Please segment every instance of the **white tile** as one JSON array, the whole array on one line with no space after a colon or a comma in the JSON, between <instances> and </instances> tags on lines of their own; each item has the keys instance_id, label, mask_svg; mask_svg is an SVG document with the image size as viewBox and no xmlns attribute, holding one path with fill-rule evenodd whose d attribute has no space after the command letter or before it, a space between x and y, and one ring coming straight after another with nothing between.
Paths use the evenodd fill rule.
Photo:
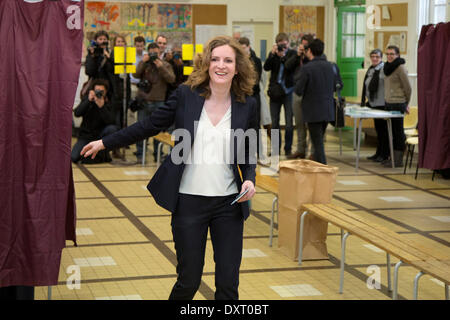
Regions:
<instances>
[{"instance_id":1,"label":"white tile","mask_svg":"<svg viewBox=\"0 0 450 320\"><path fill-rule=\"evenodd\" d=\"M343 185L350 186L366 185L368 184L362 181L356 180L338 180L337 182Z\"/></svg>"},{"instance_id":2,"label":"white tile","mask_svg":"<svg viewBox=\"0 0 450 320\"><path fill-rule=\"evenodd\" d=\"M100 257L100 259L103 265L107 266L108 265L116 265L116 263L112 257L108 256L109 257Z\"/></svg>"},{"instance_id":3,"label":"white tile","mask_svg":"<svg viewBox=\"0 0 450 320\"><path fill-rule=\"evenodd\" d=\"M379 253L383 253L386 252L373 245L369 244L367 244L363 245L363 246L375 252Z\"/></svg>"},{"instance_id":4,"label":"white tile","mask_svg":"<svg viewBox=\"0 0 450 320\"><path fill-rule=\"evenodd\" d=\"M90 228L77 228L76 231L76 235L79 236L83 236L92 235L94 234Z\"/></svg>"},{"instance_id":5,"label":"white tile","mask_svg":"<svg viewBox=\"0 0 450 320\"><path fill-rule=\"evenodd\" d=\"M138 170L134 171L124 171L124 174L130 176L135 176L146 175L150 175L150 173L148 171L144 170Z\"/></svg>"},{"instance_id":6,"label":"white tile","mask_svg":"<svg viewBox=\"0 0 450 320\"><path fill-rule=\"evenodd\" d=\"M432 218L441 222L450 223L450 216L432 216Z\"/></svg>"},{"instance_id":7,"label":"white tile","mask_svg":"<svg viewBox=\"0 0 450 320\"><path fill-rule=\"evenodd\" d=\"M116 265L116 263L112 257L90 257L86 258L74 258L74 263L79 266L82 267L92 267L107 266Z\"/></svg>"},{"instance_id":8,"label":"white tile","mask_svg":"<svg viewBox=\"0 0 450 320\"><path fill-rule=\"evenodd\" d=\"M437 279L433 278L430 279L430 280L443 287L445 287L445 284L441 281Z\"/></svg>"},{"instance_id":9,"label":"white tile","mask_svg":"<svg viewBox=\"0 0 450 320\"><path fill-rule=\"evenodd\" d=\"M323 294L312 286L308 284L300 284L302 285L298 285L276 286L271 286L269 287L282 297L295 297L314 296L323 295Z\"/></svg>"},{"instance_id":10,"label":"white tile","mask_svg":"<svg viewBox=\"0 0 450 320\"><path fill-rule=\"evenodd\" d=\"M258 249L243 249L242 253L242 257L245 258L252 258L263 257L267 257L267 255L265 253Z\"/></svg>"},{"instance_id":11,"label":"white tile","mask_svg":"<svg viewBox=\"0 0 450 320\"><path fill-rule=\"evenodd\" d=\"M95 300L143 300L141 296L137 294L136 295L132 295L110 296L100 297L96 297Z\"/></svg>"},{"instance_id":12,"label":"white tile","mask_svg":"<svg viewBox=\"0 0 450 320\"><path fill-rule=\"evenodd\" d=\"M394 196L390 197L380 197L378 198L387 202L410 202L414 201L406 197L397 196Z\"/></svg>"}]
</instances>

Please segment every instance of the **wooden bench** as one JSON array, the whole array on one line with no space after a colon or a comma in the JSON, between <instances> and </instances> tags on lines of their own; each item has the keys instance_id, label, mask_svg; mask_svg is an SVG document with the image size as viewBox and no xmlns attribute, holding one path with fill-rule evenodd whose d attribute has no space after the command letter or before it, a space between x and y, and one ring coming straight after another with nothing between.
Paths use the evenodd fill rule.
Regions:
<instances>
[{"instance_id":1,"label":"wooden bench","mask_svg":"<svg viewBox=\"0 0 450 320\"><path fill-rule=\"evenodd\" d=\"M273 193L275 196L272 203L270 229L269 246L272 247L273 237L274 222L274 218L275 212L278 213L278 180L272 176L266 175L261 175L257 170L255 181L256 187L258 187L269 192Z\"/></svg>"},{"instance_id":2,"label":"wooden bench","mask_svg":"<svg viewBox=\"0 0 450 320\"><path fill-rule=\"evenodd\" d=\"M394 284L393 299L397 299L398 293L398 272L401 265L407 264L421 270L414 280L414 299L417 299L418 287L418 281L423 274L428 274L443 282L445 286L445 299L449 300L449 293L448 289L450 282L450 261L449 256L436 249L428 248L405 238L393 231L383 226L374 223L363 218L357 214L331 204L304 204L301 209L303 212L301 216L300 226L299 249L299 266L302 262L303 238L303 231L305 216L311 214L336 226L341 228L341 255L340 278L340 287L339 292L343 294L343 289L346 241L349 235L355 235L375 246L383 250L387 253L387 266L388 290L391 291L390 255L397 257L400 261L396 264L394 272ZM347 231L343 235L343 230Z\"/></svg>"},{"instance_id":3,"label":"wooden bench","mask_svg":"<svg viewBox=\"0 0 450 320\"><path fill-rule=\"evenodd\" d=\"M166 144L173 148L175 143L170 133L166 132L160 132L160 133L152 138L156 139L159 143L158 142L157 157L157 167L159 167L161 160L161 151L163 144ZM143 149L142 166L146 165L145 164L146 144L146 139L144 142Z\"/></svg>"}]
</instances>

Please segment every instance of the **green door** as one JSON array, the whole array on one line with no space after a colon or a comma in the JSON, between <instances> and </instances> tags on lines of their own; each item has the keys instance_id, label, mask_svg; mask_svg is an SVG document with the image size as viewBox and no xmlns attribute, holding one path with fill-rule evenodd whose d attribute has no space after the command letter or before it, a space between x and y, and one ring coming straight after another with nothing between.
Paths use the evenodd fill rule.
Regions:
<instances>
[{"instance_id":1,"label":"green door","mask_svg":"<svg viewBox=\"0 0 450 320\"><path fill-rule=\"evenodd\" d=\"M340 69L342 79L344 83L344 87L342 93L343 96L351 97L355 97L359 95L357 91L357 69L361 69L365 53L365 42L366 22L365 7L345 6L338 7L338 23L337 46L337 63Z\"/></svg>"}]
</instances>

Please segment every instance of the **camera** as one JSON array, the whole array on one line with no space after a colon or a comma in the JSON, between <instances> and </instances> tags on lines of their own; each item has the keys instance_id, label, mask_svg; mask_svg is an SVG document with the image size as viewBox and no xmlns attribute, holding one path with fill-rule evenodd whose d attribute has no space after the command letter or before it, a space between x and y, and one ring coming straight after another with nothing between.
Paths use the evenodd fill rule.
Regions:
<instances>
[{"instance_id":1,"label":"camera","mask_svg":"<svg viewBox=\"0 0 450 320\"><path fill-rule=\"evenodd\" d=\"M158 59L158 54L154 52L150 52L152 53L149 53L149 58L150 58L149 62L152 63L154 63L155 60Z\"/></svg>"},{"instance_id":2,"label":"camera","mask_svg":"<svg viewBox=\"0 0 450 320\"><path fill-rule=\"evenodd\" d=\"M138 89L142 91L147 94L151 91L151 85L148 80L144 79L137 84Z\"/></svg>"},{"instance_id":3,"label":"camera","mask_svg":"<svg viewBox=\"0 0 450 320\"><path fill-rule=\"evenodd\" d=\"M104 51L104 50L101 46L105 44L103 43L99 43L94 40L92 40L90 44L90 48L94 48L94 50L93 54L97 56L98 55L103 55ZM108 45L106 42L106 48L108 51Z\"/></svg>"},{"instance_id":4,"label":"camera","mask_svg":"<svg viewBox=\"0 0 450 320\"><path fill-rule=\"evenodd\" d=\"M173 56L174 59L181 59L182 57L181 58L181 53L179 52L175 52Z\"/></svg>"},{"instance_id":5,"label":"camera","mask_svg":"<svg viewBox=\"0 0 450 320\"><path fill-rule=\"evenodd\" d=\"M95 90L94 92L96 97L100 99L101 98L104 96L104 90Z\"/></svg>"},{"instance_id":6,"label":"camera","mask_svg":"<svg viewBox=\"0 0 450 320\"><path fill-rule=\"evenodd\" d=\"M280 52L284 51L285 50L287 46L284 44L278 44L277 50Z\"/></svg>"}]
</instances>

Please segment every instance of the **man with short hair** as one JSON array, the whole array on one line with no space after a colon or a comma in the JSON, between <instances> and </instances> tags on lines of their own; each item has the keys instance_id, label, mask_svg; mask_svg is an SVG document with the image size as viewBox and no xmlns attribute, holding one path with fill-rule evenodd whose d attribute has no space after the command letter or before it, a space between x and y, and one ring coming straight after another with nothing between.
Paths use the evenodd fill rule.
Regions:
<instances>
[{"instance_id":1,"label":"man with short hair","mask_svg":"<svg viewBox=\"0 0 450 320\"><path fill-rule=\"evenodd\" d=\"M138 66L134 77L148 82L148 89L143 88L139 88L138 93L139 98L145 101L142 109L138 110L138 122L146 118L157 108L163 106L166 98L167 86L175 81L175 75L171 66L167 61L160 59L160 47L154 42L149 44L147 52ZM143 151L143 142L141 141L136 144L137 152L136 151L137 162L142 161ZM153 154L156 162L157 150L157 141L154 139L154 150Z\"/></svg>"},{"instance_id":2,"label":"man with short hair","mask_svg":"<svg viewBox=\"0 0 450 320\"><path fill-rule=\"evenodd\" d=\"M308 124L308 128L314 149L313 160L327 165L323 139L328 122L335 120L334 103L334 93L336 86L336 79L333 65L328 61L324 55L324 43L319 39L315 39L309 45L305 52L306 57L311 61L303 67L298 81L295 86L295 93L302 98L302 113L304 121Z\"/></svg>"},{"instance_id":3,"label":"man with short hair","mask_svg":"<svg viewBox=\"0 0 450 320\"><path fill-rule=\"evenodd\" d=\"M74 110L74 115L77 117L83 117L78 136L78 139L72 149L71 156L72 163L76 163L81 160L82 157L80 153L84 146L91 142L113 133L119 130L119 128L115 123L115 117L110 103L109 102L107 93L109 88L108 82L103 79L98 79L93 81L92 86L88 93ZM107 151L103 155L98 158L96 162L107 162L111 161Z\"/></svg>"},{"instance_id":4,"label":"man with short hair","mask_svg":"<svg viewBox=\"0 0 450 320\"><path fill-rule=\"evenodd\" d=\"M159 58L160 60L164 60L167 52L167 37L163 35L158 35L156 38L155 43L158 45L159 49Z\"/></svg>"},{"instance_id":5,"label":"man with short hair","mask_svg":"<svg viewBox=\"0 0 450 320\"><path fill-rule=\"evenodd\" d=\"M143 59L145 47L145 38L141 36L138 36L134 38L134 45L136 49L136 60L135 65L137 66L142 59ZM130 80L132 84L137 84L141 80L134 77L132 76L134 75L130 75Z\"/></svg>"},{"instance_id":6,"label":"man with short hair","mask_svg":"<svg viewBox=\"0 0 450 320\"><path fill-rule=\"evenodd\" d=\"M294 89L294 84L293 75L295 70L295 66L287 66L286 61L297 53L289 48L289 39L287 33L279 33L276 37L272 50L265 62L264 66L264 70L271 72L268 94L270 98L270 109L272 121L272 129L280 129L280 118L281 106L284 105L285 117L285 133L284 150L286 155L290 155L292 146L293 134L292 93ZM281 134L279 140L279 146L278 150L272 150L272 154L280 151L281 143Z\"/></svg>"},{"instance_id":7,"label":"man with short hair","mask_svg":"<svg viewBox=\"0 0 450 320\"><path fill-rule=\"evenodd\" d=\"M108 95L110 99L113 97L113 87L114 67L114 63L111 58L111 54L109 48L109 36L107 32L103 30L99 30L94 36L94 40L88 48L88 55L86 56L85 67L85 71L86 75L88 75L90 79L104 79L108 81L109 88Z\"/></svg>"}]
</instances>

